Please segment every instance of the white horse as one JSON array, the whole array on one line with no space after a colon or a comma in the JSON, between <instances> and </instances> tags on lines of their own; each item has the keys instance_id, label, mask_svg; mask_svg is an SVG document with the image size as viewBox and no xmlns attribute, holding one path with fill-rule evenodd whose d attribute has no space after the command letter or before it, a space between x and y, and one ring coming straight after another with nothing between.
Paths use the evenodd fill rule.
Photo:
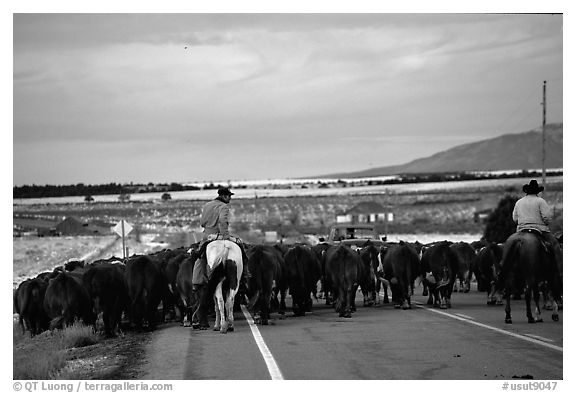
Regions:
<instances>
[{"instance_id":1,"label":"white horse","mask_svg":"<svg viewBox=\"0 0 576 393\"><path fill-rule=\"evenodd\" d=\"M226 333L234 330L233 324L234 320L233 311L234 299L238 289L243 270L243 266L242 253L240 247L235 242L228 240L215 240L207 245L206 252L209 281L216 280L217 283L214 295L216 318L214 326L215 331L220 330L221 333Z\"/></svg>"}]
</instances>

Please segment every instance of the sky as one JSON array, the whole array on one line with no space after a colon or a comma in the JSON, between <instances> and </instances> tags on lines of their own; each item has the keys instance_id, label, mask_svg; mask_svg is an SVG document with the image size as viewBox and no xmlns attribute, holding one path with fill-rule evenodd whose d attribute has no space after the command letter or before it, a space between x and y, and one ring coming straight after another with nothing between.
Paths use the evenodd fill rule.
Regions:
<instances>
[{"instance_id":1,"label":"sky","mask_svg":"<svg viewBox=\"0 0 576 393\"><path fill-rule=\"evenodd\" d=\"M415 13L274 13L151 13L14 13L13 22L13 185L192 182L307 177L401 164L457 146L503 135L536 129L542 125L542 84L547 80L547 123L563 122L563 16L543 14Z\"/></svg>"}]
</instances>

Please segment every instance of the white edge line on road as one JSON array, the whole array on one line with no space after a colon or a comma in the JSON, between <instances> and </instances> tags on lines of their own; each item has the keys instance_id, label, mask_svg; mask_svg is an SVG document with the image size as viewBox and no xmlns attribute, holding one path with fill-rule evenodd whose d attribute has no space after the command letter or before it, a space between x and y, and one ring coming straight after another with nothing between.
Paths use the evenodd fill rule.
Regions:
<instances>
[{"instance_id":1,"label":"white edge line on road","mask_svg":"<svg viewBox=\"0 0 576 393\"><path fill-rule=\"evenodd\" d=\"M416 304L417 307L445 316L488 329L520 339L562 352L563 352L563 348L555 345L550 344L546 342L522 335L511 332L491 326L487 325L474 321L441 311Z\"/></svg>"},{"instance_id":2,"label":"white edge line on road","mask_svg":"<svg viewBox=\"0 0 576 393\"><path fill-rule=\"evenodd\" d=\"M473 320L474 318L465 314L456 313L455 315L459 316L463 318L470 319L468 320Z\"/></svg>"},{"instance_id":3,"label":"white edge line on road","mask_svg":"<svg viewBox=\"0 0 576 393\"><path fill-rule=\"evenodd\" d=\"M267 346L252 318L245 305L241 305L241 309L243 314L245 318L248 323L257 345L262 355L267 367L272 380L283 380L284 378L273 356Z\"/></svg>"},{"instance_id":4,"label":"white edge line on road","mask_svg":"<svg viewBox=\"0 0 576 393\"><path fill-rule=\"evenodd\" d=\"M549 342L553 342L555 341L538 335L530 334L526 334L524 335L530 337L543 341Z\"/></svg>"}]
</instances>

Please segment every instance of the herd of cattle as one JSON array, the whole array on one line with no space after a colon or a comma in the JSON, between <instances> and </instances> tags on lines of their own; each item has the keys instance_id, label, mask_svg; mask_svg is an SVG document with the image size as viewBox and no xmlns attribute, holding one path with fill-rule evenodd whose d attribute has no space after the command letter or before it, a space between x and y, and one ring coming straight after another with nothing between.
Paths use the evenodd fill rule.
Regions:
<instances>
[{"instance_id":1,"label":"herd of cattle","mask_svg":"<svg viewBox=\"0 0 576 393\"><path fill-rule=\"evenodd\" d=\"M470 281L475 277L479 291L486 291L488 304L497 303L495 287L502 256L502 245L479 242L469 243L444 241L426 245L405 242L389 243L379 247L369 241L357 249L342 245L320 244L313 246L303 244L289 245L244 245L248 261L244 264L245 271L236 302L246 304L258 323L268 324L271 312L286 313L286 295L291 295L293 315L302 316L311 310L314 298L324 298L327 305L333 305L339 316L349 318L355 310L355 299L358 289L362 291L364 307L380 303L380 292L384 290L383 303L389 303L388 288L395 308L411 309L411 296L417 283L421 283L429 304L442 308L450 308L452 291L470 291ZM80 320L86 324L103 327L105 336L114 336L121 327L127 329L153 329L161 321L177 318L182 322L186 315L197 318L192 311L198 308L198 295L192 289L192 271L197 259L197 244L191 247L165 250L149 255L134 255L124 260L114 257L93 262L73 261L21 283L14 293L14 311L19 314L19 322L23 330L35 335L49 329L60 328ZM96 323L100 314L103 323Z\"/></svg>"}]
</instances>

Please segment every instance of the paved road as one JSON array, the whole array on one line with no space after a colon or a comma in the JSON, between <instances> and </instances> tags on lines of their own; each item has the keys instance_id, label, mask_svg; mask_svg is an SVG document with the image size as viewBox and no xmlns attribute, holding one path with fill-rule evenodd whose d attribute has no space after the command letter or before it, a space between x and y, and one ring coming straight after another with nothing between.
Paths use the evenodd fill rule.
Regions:
<instances>
[{"instance_id":1,"label":"paved road","mask_svg":"<svg viewBox=\"0 0 576 393\"><path fill-rule=\"evenodd\" d=\"M332 308L319 303L304 317L292 317L290 312L284 320L276 318L269 326L252 325L241 313L236 313L236 331L225 335L211 331L196 331L174 324L162 325L149 351L149 361L146 379L268 380L273 379L302 380L311 379L334 380L488 380L530 377L540 380L559 380L563 378L563 315L560 311L560 322L551 322L551 311L543 311L544 323L528 324L524 316L524 301L514 301L512 305L513 325L505 325L503 307L488 307L484 295L474 291L467 294L456 293L453 297L453 308L446 310L431 308L425 304L426 298L419 295L414 296L412 310L398 310L389 305L366 308L357 300L358 310L351 319L339 318Z\"/></svg>"}]
</instances>

